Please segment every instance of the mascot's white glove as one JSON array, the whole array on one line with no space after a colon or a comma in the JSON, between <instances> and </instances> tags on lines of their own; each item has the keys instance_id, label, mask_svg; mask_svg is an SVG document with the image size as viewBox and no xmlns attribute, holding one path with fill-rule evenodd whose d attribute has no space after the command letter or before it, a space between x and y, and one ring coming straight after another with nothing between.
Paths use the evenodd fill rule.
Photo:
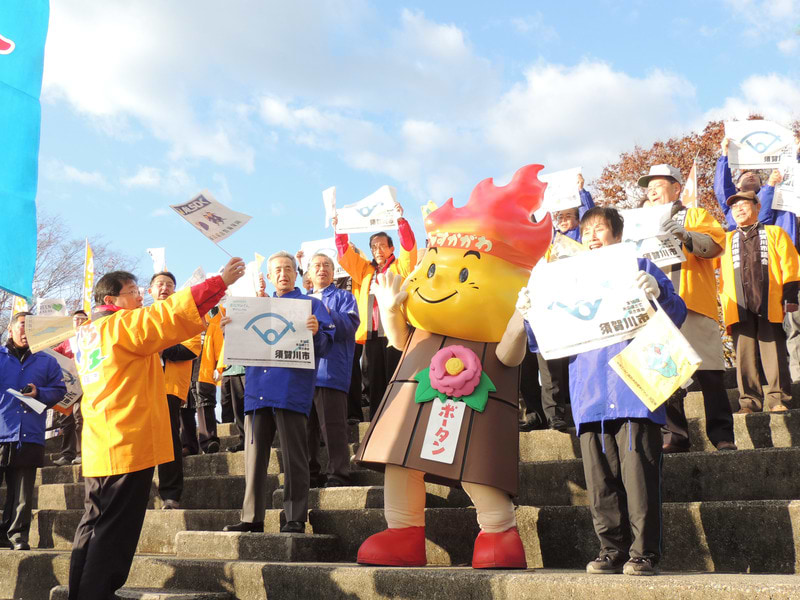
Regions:
<instances>
[{"instance_id":1,"label":"mascot's white glove","mask_svg":"<svg viewBox=\"0 0 800 600\"><path fill-rule=\"evenodd\" d=\"M388 312L397 312L409 296L404 287L404 278L390 271L377 275L375 284L371 290L374 294L379 308Z\"/></svg>"},{"instance_id":2,"label":"mascot's white glove","mask_svg":"<svg viewBox=\"0 0 800 600\"><path fill-rule=\"evenodd\" d=\"M532 304L530 298L528 286L521 288L518 297L515 307L524 317L531 308Z\"/></svg>"},{"instance_id":3,"label":"mascot's white glove","mask_svg":"<svg viewBox=\"0 0 800 600\"><path fill-rule=\"evenodd\" d=\"M669 216L667 216L661 221L660 226L665 233L672 235L680 241L684 243L687 243L689 239L689 235L686 229L680 224Z\"/></svg>"},{"instance_id":4,"label":"mascot's white glove","mask_svg":"<svg viewBox=\"0 0 800 600\"><path fill-rule=\"evenodd\" d=\"M640 269L636 276L636 282L638 287L644 291L647 296L656 299L660 296L660 292L657 281L654 276Z\"/></svg>"}]
</instances>

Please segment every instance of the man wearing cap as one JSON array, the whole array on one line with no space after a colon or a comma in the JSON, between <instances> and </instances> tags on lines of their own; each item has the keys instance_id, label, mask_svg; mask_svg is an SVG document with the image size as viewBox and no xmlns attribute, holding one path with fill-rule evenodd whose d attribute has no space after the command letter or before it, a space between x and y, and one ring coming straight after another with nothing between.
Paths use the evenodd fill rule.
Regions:
<instances>
[{"instance_id":1,"label":"man wearing cap","mask_svg":"<svg viewBox=\"0 0 800 600\"><path fill-rule=\"evenodd\" d=\"M726 327L733 338L736 352L737 382L740 394L740 412L745 414L762 411L765 400L759 377L758 356L766 379L766 403L771 412L787 411L791 396L786 339L782 324L785 313L796 311L800 278L800 258L788 234L781 227L759 223L760 202L754 190L733 194L727 201L738 228L726 234L725 250L720 259L720 298Z\"/></svg>"},{"instance_id":2,"label":"man wearing cap","mask_svg":"<svg viewBox=\"0 0 800 600\"><path fill-rule=\"evenodd\" d=\"M704 398L707 436L718 450L735 450L732 413L723 382L724 361L721 337L717 317L716 284L713 259L722 253L725 237L723 228L704 208L684 208L679 199L683 181L679 169L667 164L659 164L651 167L648 175L641 177L637 183L648 190L646 205L672 205L671 211L662 222L662 229L679 240L686 258L685 262L663 268L687 306L689 312L680 330L703 360L694 377L700 385ZM663 452L687 452L690 446L688 427L683 405L684 393L680 389L667 406Z\"/></svg>"}]
</instances>

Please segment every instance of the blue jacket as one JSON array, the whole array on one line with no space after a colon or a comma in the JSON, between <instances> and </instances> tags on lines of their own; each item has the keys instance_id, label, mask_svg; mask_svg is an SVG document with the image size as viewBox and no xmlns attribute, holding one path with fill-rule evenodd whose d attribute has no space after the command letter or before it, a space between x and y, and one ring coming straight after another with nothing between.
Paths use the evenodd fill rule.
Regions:
<instances>
[{"instance_id":1,"label":"blue jacket","mask_svg":"<svg viewBox=\"0 0 800 600\"><path fill-rule=\"evenodd\" d=\"M313 297L306 296L296 286L294 290L281 297L286 298L303 299L312 302L312 313L319 322L319 329L313 338L316 369L308 369L273 367L269 368L257 367L247 367L245 375L245 412L251 412L257 409L266 407L286 409L308 415L312 404L317 372L320 359L328 353L334 342L335 326L322 302Z\"/></svg>"},{"instance_id":2,"label":"blue jacket","mask_svg":"<svg viewBox=\"0 0 800 600\"><path fill-rule=\"evenodd\" d=\"M629 345L630 339L603 348L585 352L569 358L569 385L573 418L580 436L582 424L618 419L646 418L658 424L665 425L665 404L652 413L609 365L608 361ZM675 325L680 327L686 318L687 310L685 303L675 291L669 278L649 260L639 258L638 263L639 269L645 271L655 277L660 291L658 301ZM528 323L525 322L529 343L533 347L535 339Z\"/></svg>"},{"instance_id":3,"label":"blue jacket","mask_svg":"<svg viewBox=\"0 0 800 600\"><path fill-rule=\"evenodd\" d=\"M28 354L22 363L3 346L0 350L0 402L0 442L31 443L45 445L46 412L38 414L14 396L4 392L9 388L20 390L31 382L38 388L37 400L51 408L65 397L66 391L61 368L54 358L43 352Z\"/></svg>"},{"instance_id":4,"label":"blue jacket","mask_svg":"<svg viewBox=\"0 0 800 600\"><path fill-rule=\"evenodd\" d=\"M330 317L335 326L334 342L328 354L318 362L316 386L330 388L345 392L349 392L355 344L355 333L360 321L355 297L351 292L337 288L333 283L322 291L322 302L329 311Z\"/></svg>"},{"instance_id":5,"label":"blue jacket","mask_svg":"<svg viewBox=\"0 0 800 600\"><path fill-rule=\"evenodd\" d=\"M586 189L581 189L580 194L581 204L578 208L579 214L578 219L581 220L586 212L595 206L591 195ZM567 231L563 234L580 243L581 242L580 225L579 225L574 228Z\"/></svg>"},{"instance_id":6,"label":"blue jacket","mask_svg":"<svg viewBox=\"0 0 800 600\"><path fill-rule=\"evenodd\" d=\"M757 195L760 203L759 222L766 225L777 225L786 231L795 246L797 245L797 220L795 214L787 211L773 209L772 204L775 190L774 186L763 185ZM723 155L717 160L714 183L714 192L719 205L725 216L729 231L735 230L737 226L727 202L727 198L735 194L737 190L732 180L731 171L729 166L728 157Z\"/></svg>"}]
</instances>

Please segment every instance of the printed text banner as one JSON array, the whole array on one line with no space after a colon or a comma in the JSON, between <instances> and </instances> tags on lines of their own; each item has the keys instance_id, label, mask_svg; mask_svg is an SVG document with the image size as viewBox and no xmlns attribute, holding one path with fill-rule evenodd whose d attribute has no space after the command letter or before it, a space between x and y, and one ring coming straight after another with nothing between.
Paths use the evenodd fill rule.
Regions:
<instances>
[{"instance_id":1,"label":"printed text banner","mask_svg":"<svg viewBox=\"0 0 800 600\"><path fill-rule=\"evenodd\" d=\"M783 177L782 182L776 187L773 202L773 209L792 212L796 215L800 215L800 163L791 163L786 165L782 165L781 170Z\"/></svg>"},{"instance_id":2,"label":"printed text banner","mask_svg":"<svg viewBox=\"0 0 800 600\"><path fill-rule=\"evenodd\" d=\"M337 224L335 228L336 233L349 233L374 232L389 229L397 229L397 214L395 209L396 197L396 188L386 185L358 202L337 209Z\"/></svg>"},{"instance_id":3,"label":"printed text banner","mask_svg":"<svg viewBox=\"0 0 800 600\"><path fill-rule=\"evenodd\" d=\"M250 220L250 216L230 209L214 199L215 198L206 190L186 203L177 205L170 205L170 207L202 233L206 237L215 243L224 240L242 227Z\"/></svg>"},{"instance_id":4,"label":"printed text banner","mask_svg":"<svg viewBox=\"0 0 800 600\"><path fill-rule=\"evenodd\" d=\"M647 258L658 266L663 267L684 262L686 259L679 241L669 234L665 234L660 224L671 214L672 205L658 205L656 206L639 208L619 211L624 221L622 240L634 244L638 258Z\"/></svg>"},{"instance_id":5,"label":"printed text banner","mask_svg":"<svg viewBox=\"0 0 800 600\"><path fill-rule=\"evenodd\" d=\"M653 311L643 292L635 284L637 265L633 247L626 244L616 244L596 250L581 253L569 259L550 263L541 262L533 269L528 286L532 307L525 316L534 331L542 356L548 360L576 354L603 347L632 338L647 321Z\"/></svg>"},{"instance_id":6,"label":"printed text banner","mask_svg":"<svg viewBox=\"0 0 800 600\"><path fill-rule=\"evenodd\" d=\"M794 148L794 137L792 131L781 125L767 120L725 121L725 135L729 138L728 157L730 168L749 169L769 169L776 168L781 163L793 158Z\"/></svg>"},{"instance_id":7,"label":"printed text banner","mask_svg":"<svg viewBox=\"0 0 800 600\"><path fill-rule=\"evenodd\" d=\"M57 345L75 334L72 317L56 315L51 314L50 316L41 316L31 315L26 318L25 326L28 342L31 352L37 352Z\"/></svg>"},{"instance_id":8,"label":"printed text banner","mask_svg":"<svg viewBox=\"0 0 800 600\"><path fill-rule=\"evenodd\" d=\"M67 392L62 401L56 405L62 409L67 409L73 405L82 395L82 388L77 371L77 366L73 359L68 358L53 350L48 349L44 351L57 360L62 371L63 380L67 389Z\"/></svg>"},{"instance_id":9,"label":"printed text banner","mask_svg":"<svg viewBox=\"0 0 800 600\"><path fill-rule=\"evenodd\" d=\"M224 363L228 365L237 365L267 367L287 367L309 369L315 368L315 361L312 335L306 326L306 322L311 313L311 300L286 298L232 297L226 303L226 315L232 319L225 329Z\"/></svg>"}]
</instances>

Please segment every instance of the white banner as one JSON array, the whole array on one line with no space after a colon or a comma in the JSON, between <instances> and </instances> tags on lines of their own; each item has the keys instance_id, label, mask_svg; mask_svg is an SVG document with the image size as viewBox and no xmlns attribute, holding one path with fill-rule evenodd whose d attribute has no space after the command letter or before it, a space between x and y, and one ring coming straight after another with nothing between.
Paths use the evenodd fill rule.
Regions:
<instances>
[{"instance_id":1,"label":"white banner","mask_svg":"<svg viewBox=\"0 0 800 600\"><path fill-rule=\"evenodd\" d=\"M260 288L260 278L259 276L265 257L255 252L255 260L247 263L244 275L228 288L228 294L231 296L256 297Z\"/></svg>"},{"instance_id":2,"label":"white banner","mask_svg":"<svg viewBox=\"0 0 800 600\"><path fill-rule=\"evenodd\" d=\"M781 165L781 170L783 177L782 182L776 187L772 205L774 209L792 212L796 215L800 215L800 163L794 163Z\"/></svg>"},{"instance_id":3,"label":"white banner","mask_svg":"<svg viewBox=\"0 0 800 600\"><path fill-rule=\"evenodd\" d=\"M431 400L432 408L428 422L420 454L420 458L452 465L454 459L466 406L463 401L456 402L450 397L443 403L437 398Z\"/></svg>"},{"instance_id":4,"label":"white banner","mask_svg":"<svg viewBox=\"0 0 800 600\"><path fill-rule=\"evenodd\" d=\"M532 271L528 285L532 307L525 316L531 325L543 357L549 360L600 348L631 338L647 321L653 311L643 292L634 282L638 270L634 247L628 244L616 244L596 250L581 253L569 259L548 263L540 262Z\"/></svg>"},{"instance_id":5,"label":"white banner","mask_svg":"<svg viewBox=\"0 0 800 600\"><path fill-rule=\"evenodd\" d=\"M547 183L544 195L543 208L551 213L553 213L571 208L579 207L581 203L577 179L581 172L581 168L577 167L546 174L540 174L539 179Z\"/></svg>"},{"instance_id":6,"label":"white banner","mask_svg":"<svg viewBox=\"0 0 800 600\"><path fill-rule=\"evenodd\" d=\"M338 253L335 243L335 238L328 238L320 240L302 242L300 248L303 252L303 257L300 266L304 272L307 271L312 257L317 253L321 252L328 256L333 260L334 266L333 278L348 277L347 272L338 264Z\"/></svg>"},{"instance_id":7,"label":"white banner","mask_svg":"<svg viewBox=\"0 0 800 600\"><path fill-rule=\"evenodd\" d=\"M651 237L655 237L664 233L660 225L664 218L670 214L673 205L668 204L634 209L619 210L619 214L624 218L622 241L636 241Z\"/></svg>"},{"instance_id":8,"label":"white banner","mask_svg":"<svg viewBox=\"0 0 800 600\"><path fill-rule=\"evenodd\" d=\"M31 352L37 352L54 346L69 338L75 334L72 317L67 316L63 316L55 314L48 316L41 316L33 315L26 317L25 326L26 335Z\"/></svg>"},{"instance_id":9,"label":"white banner","mask_svg":"<svg viewBox=\"0 0 800 600\"><path fill-rule=\"evenodd\" d=\"M393 186L384 185L375 192L356 203L344 206L338 209L336 213L337 217L336 233L349 233L372 232L390 229L397 229L397 214L395 209L396 197L396 190Z\"/></svg>"},{"instance_id":10,"label":"white banner","mask_svg":"<svg viewBox=\"0 0 800 600\"><path fill-rule=\"evenodd\" d=\"M311 331L307 329L306 322L311 313L311 300L284 298L257 298L231 297L226 303L226 316L231 317L231 322L225 327L224 364L267 367L287 367L309 369L315 369L313 341Z\"/></svg>"},{"instance_id":11,"label":"white banner","mask_svg":"<svg viewBox=\"0 0 800 600\"><path fill-rule=\"evenodd\" d=\"M673 236L669 234L665 234L654 237L646 238L642 240L626 242L634 245L636 249L637 257L648 259L658 266L663 267L684 262L686 257L682 250L682 244Z\"/></svg>"},{"instance_id":12,"label":"white banner","mask_svg":"<svg viewBox=\"0 0 800 600\"><path fill-rule=\"evenodd\" d=\"M34 313L39 316L67 316L67 310L66 301L62 298L57 299L37 298Z\"/></svg>"},{"instance_id":13,"label":"white banner","mask_svg":"<svg viewBox=\"0 0 800 600\"><path fill-rule=\"evenodd\" d=\"M148 248L147 252L150 256L153 262L153 273L159 273L163 272L167 270L166 265L165 252L165 248Z\"/></svg>"},{"instance_id":14,"label":"white banner","mask_svg":"<svg viewBox=\"0 0 800 600\"><path fill-rule=\"evenodd\" d=\"M336 215L336 190L335 185L322 191L323 202L325 213L325 228L329 227L331 219Z\"/></svg>"},{"instance_id":15,"label":"white banner","mask_svg":"<svg viewBox=\"0 0 800 600\"><path fill-rule=\"evenodd\" d=\"M225 239L245 225L251 219L249 215L231 210L216 200L208 191L204 190L190 201L184 204L169 206L203 234L207 238L216 243Z\"/></svg>"},{"instance_id":16,"label":"white banner","mask_svg":"<svg viewBox=\"0 0 800 600\"><path fill-rule=\"evenodd\" d=\"M794 160L794 137L791 130L774 122L765 120L725 121L725 136L729 138L728 158L731 168L748 169L768 169L777 168L780 163L790 160Z\"/></svg>"},{"instance_id":17,"label":"white banner","mask_svg":"<svg viewBox=\"0 0 800 600\"><path fill-rule=\"evenodd\" d=\"M206 274L201 265L194 271L190 277L179 289L179 290L196 285L202 282L206 279Z\"/></svg>"},{"instance_id":18,"label":"white banner","mask_svg":"<svg viewBox=\"0 0 800 600\"><path fill-rule=\"evenodd\" d=\"M82 388L77 371L77 367L74 361L53 350L48 349L43 351L56 359L62 371L63 380L67 388L67 392L63 400L57 404L58 406L65 409L73 405L82 395Z\"/></svg>"}]
</instances>

